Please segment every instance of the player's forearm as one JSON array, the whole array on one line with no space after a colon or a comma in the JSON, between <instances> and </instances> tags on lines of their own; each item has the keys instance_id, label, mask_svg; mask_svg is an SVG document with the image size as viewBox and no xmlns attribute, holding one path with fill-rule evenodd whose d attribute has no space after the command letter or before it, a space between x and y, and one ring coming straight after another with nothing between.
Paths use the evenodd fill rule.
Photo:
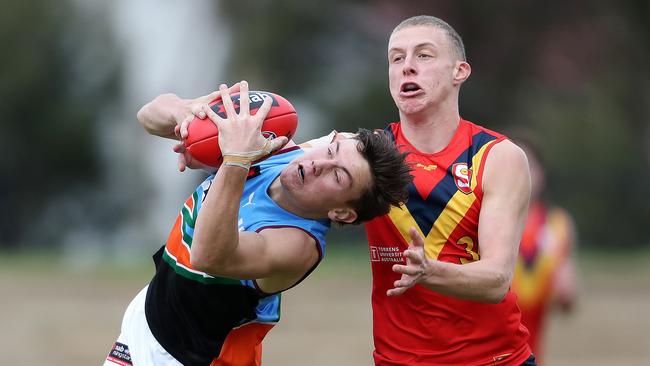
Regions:
<instances>
[{"instance_id":1,"label":"player's forearm","mask_svg":"<svg viewBox=\"0 0 650 366\"><path fill-rule=\"evenodd\" d=\"M174 129L177 123L176 121L189 111L184 100L174 94L162 94L143 106L137 113L137 118L139 122L148 133L159 136L169 138L175 138Z\"/></svg>"},{"instance_id":2,"label":"player's forearm","mask_svg":"<svg viewBox=\"0 0 650 366\"><path fill-rule=\"evenodd\" d=\"M239 244L238 218L239 206L246 177L247 171L238 167L224 165L219 169L199 212L195 228L191 251L190 260L193 267L204 272L211 273L217 272L234 252Z\"/></svg>"},{"instance_id":3,"label":"player's forearm","mask_svg":"<svg viewBox=\"0 0 650 366\"><path fill-rule=\"evenodd\" d=\"M512 271L510 271L502 265L488 260L478 260L478 261L462 265L437 261L432 261L425 271L426 276L421 279L420 284L432 290L448 296L469 300L491 303L498 303L504 298L510 286L512 275Z\"/></svg>"}]
</instances>

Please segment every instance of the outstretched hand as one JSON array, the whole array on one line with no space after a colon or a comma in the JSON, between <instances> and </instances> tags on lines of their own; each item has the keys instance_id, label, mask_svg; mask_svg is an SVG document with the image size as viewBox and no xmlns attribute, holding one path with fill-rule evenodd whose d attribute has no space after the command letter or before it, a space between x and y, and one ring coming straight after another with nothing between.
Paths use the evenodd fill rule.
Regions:
<instances>
[{"instance_id":1,"label":"outstretched hand","mask_svg":"<svg viewBox=\"0 0 650 366\"><path fill-rule=\"evenodd\" d=\"M177 126L179 127L178 132L175 131L177 137L182 140L186 139L188 135L188 127L191 121L196 117L200 119L205 119L207 116L203 108L206 105L216 100L221 99L221 91L217 90L203 96L188 101L188 105L189 113L183 119L178 122ZM240 91L240 83L236 83L227 89L229 93L236 93Z\"/></svg>"},{"instance_id":2,"label":"outstretched hand","mask_svg":"<svg viewBox=\"0 0 650 366\"><path fill-rule=\"evenodd\" d=\"M401 278L394 282L394 288L387 290L387 296L399 296L419 282L422 278L426 276L426 270L430 260L426 258L424 250L424 241L422 237L415 228L411 227L409 233L412 241L407 250L403 254L406 260L406 265L395 264L392 268L394 272L401 274Z\"/></svg>"},{"instance_id":3,"label":"outstretched hand","mask_svg":"<svg viewBox=\"0 0 650 366\"><path fill-rule=\"evenodd\" d=\"M181 173L187 168L194 169L204 169L209 170L214 169L193 158L187 151L185 147L185 141L188 135L188 129L189 125L195 118L204 119L207 117L203 107L213 101L221 99L221 92L218 90L192 100L187 100L187 107L189 111L182 119L178 120L174 128L174 135L180 142L174 145L172 149L178 154L178 168ZM236 93L240 91L240 83L237 83L228 88L228 93Z\"/></svg>"},{"instance_id":4,"label":"outstretched hand","mask_svg":"<svg viewBox=\"0 0 650 366\"><path fill-rule=\"evenodd\" d=\"M226 85L222 84L219 91L226 114L226 118L222 118L205 104L203 110L207 116L217 127L219 131L219 146L226 163L229 157L235 157L237 161L243 161L249 163L262 158L279 149L289 141L284 135L268 141L261 133L262 125L272 106L272 99L267 97L255 115L250 115L250 104L248 83L243 80L240 84L240 109L238 114L236 111Z\"/></svg>"}]
</instances>

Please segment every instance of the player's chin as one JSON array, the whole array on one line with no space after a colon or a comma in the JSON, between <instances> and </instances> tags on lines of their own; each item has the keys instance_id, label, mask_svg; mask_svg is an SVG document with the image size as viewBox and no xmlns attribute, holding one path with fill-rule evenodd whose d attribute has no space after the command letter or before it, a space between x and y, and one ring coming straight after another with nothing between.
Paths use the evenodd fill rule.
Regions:
<instances>
[{"instance_id":1,"label":"player's chin","mask_svg":"<svg viewBox=\"0 0 650 366\"><path fill-rule=\"evenodd\" d=\"M421 100L417 100L413 98L414 99L401 100L399 104L399 108L402 113L408 115L418 114L423 111L425 107L425 103Z\"/></svg>"}]
</instances>

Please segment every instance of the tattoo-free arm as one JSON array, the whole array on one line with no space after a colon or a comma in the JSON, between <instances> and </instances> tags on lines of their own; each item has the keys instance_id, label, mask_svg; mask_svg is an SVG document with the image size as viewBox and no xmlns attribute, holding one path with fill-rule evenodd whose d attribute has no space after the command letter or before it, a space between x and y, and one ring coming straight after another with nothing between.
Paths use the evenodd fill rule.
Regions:
<instances>
[{"instance_id":1,"label":"tattoo-free arm","mask_svg":"<svg viewBox=\"0 0 650 366\"><path fill-rule=\"evenodd\" d=\"M395 288L388 291L388 295L399 295L415 284L420 284L439 293L463 299L494 303L500 302L508 291L511 282L530 197L530 178L527 161L522 150L506 139L494 146L487 159L483 179L483 197L479 219L478 236L480 255L479 260L463 265L428 259L424 254L423 242L417 231L412 230L411 235L414 244L404 253L407 259L407 265L394 265L394 271L402 274L402 278L395 282Z\"/></svg>"},{"instance_id":2,"label":"tattoo-free arm","mask_svg":"<svg viewBox=\"0 0 650 366\"><path fill-rule=\"evenodd\" d=\"M267 229L260 232L239 232L237 224L240 200L247 172L239 167L222 166L213 181L198 216L190 256L191 265L196 269L213 275L241 279L256 279L262 290L269 293L285 289L291 286L304 276L318 261L319 255L314 239L298 228Z\"/></svg>"},{"instance_id":3,"label":"tattoo-free arm","mask_svg":"<svg viewBox=\"0 0 650 366\"><path fill-rule=\"evenodd\" d=\"M258 279L258 285L266 292L275 292L289 287L301 278L316 262L319 255L313 238L298 228L269 229L259 232L239 232L238 227L239 206L248 171L246 164L238 162L233 165L227 160L228 154L236 153L240 156L259 150L267 142L259 130L271 106L271 100L267 98L254 117L250 115L248 100L248 85L244 80L241 84L240 112L236 113L225 84L219 87L228 119L222 119L205 105L203 109L206 114L219 128L219 145L224 156L224 162L218 171L206 196L198 215L190 255L190 262L194 268L210 274L241 279ZM287 142L285 136L271 140L271 151L277 150Z\"/></svg>"}]
</instances>

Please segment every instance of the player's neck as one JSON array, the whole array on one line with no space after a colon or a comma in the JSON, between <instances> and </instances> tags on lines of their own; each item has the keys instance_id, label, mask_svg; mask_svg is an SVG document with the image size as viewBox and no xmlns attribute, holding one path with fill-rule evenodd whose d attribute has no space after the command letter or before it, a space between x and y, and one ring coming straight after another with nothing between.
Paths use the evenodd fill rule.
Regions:
<instances>
[{"instance_id":1,"label":"player's neck","mask_svg":"<svg viewBox=\"0 0 650 366\"><path fill-rule=\"evenodd\" d=\"M444 149L451 141L458 127L460 121L460 117L457 110L446 113L423 111L419 114L405 115L400 112L401 128L406 138L418 151L429 154L436 153Z\"/></svg>"}]
</instances>

